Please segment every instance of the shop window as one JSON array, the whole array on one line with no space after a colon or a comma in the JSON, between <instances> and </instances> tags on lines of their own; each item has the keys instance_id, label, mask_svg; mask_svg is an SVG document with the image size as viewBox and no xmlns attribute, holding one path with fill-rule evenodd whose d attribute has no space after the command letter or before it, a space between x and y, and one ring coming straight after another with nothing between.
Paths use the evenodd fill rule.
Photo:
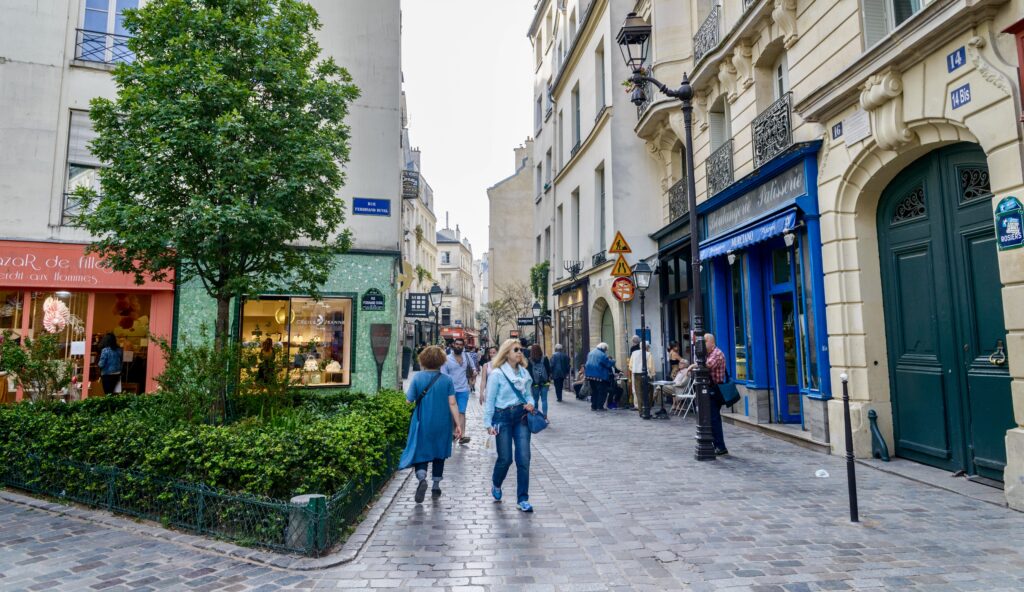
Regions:
<instances>
[{"instance_id":1,"label":"shop window","mask_svg":"<svg viewBox=\"0 0 1024 592\"><path fill-rule=\"evenodd\" d=\"M748 376L748 355L749 349L747 339L749 332L746 325L747 319L745 300L746 287L744 274L745 258L741 253L730 269L731 277L733 330L734 344L734 356L735 366L734 377L738 380L746 380Z\"/></svg>"},{"instance_id":2,"label":"shop window","mask_svg":"<svg viewBox=\"0 0 1024 592\"><path fill-rule=\"evenodd\" d=\"M243 310L242 338L247 346L256 347L261 339L270 338L287 353L288 366L287 371L294 382L307 386L347 386L351 384L353 313L352 299L329 297L322 299L271 296L245 302Z\"/></svg>"},{"instance_id":3,"label":"shop window","mask_svg":"<svg viewBox=\"0 0 1024 592\"><path fill-rule=\"evenodd\" d=\"M0 334L6 331L10 331L17 335L21 334L24 311L24 293L19 291L0 290Z\"/></svg>"},{"instance_id":4,"label":"shop window","mask_svg":"<svg viewBox=\"0 0 1024 592\"><path fill-rule=\"evenodd\" d=\"M84 378L86 334L86 319L88 315L88 294L79 292L57 291L41 291L31 293L27 337L34 339L46 334L56 337L59 350L63 358L73 362L77 385L81 384ZM91 376L100 376L97 369ZM94 361L99 352L93 351ZM98 336L94 336L93 342L98 342ZM76 394L74 398L78 398L81 394Z\"/></svg>"},{"instance_id":5,"label":"shop window","mask_svg":"<svg viewBox=\"0 0 1024 592\"><path fill-rule=\"evenodd\" d=\"M788 249L777 249L772 252L772 266L773 280L775 284L785 284L790 282L790 275L791 267L789 253Z\"/></svg>"},{"instance_id":6,"label":"shop window","mask_svg":"<svg viewBox=\"0 0 1024 592\"><path fill-rule=\"evenodd\" d=\"M920 11L930 0L861 0L861 7L864 30L865 49L872 47L914 14Z\"/></svg>"},{"instance_id":7,"label":"shop window","mask_svg":"<svg viewBox=\"0 0 1024 592\"><path fill-rule=\"evenodd\" d=\"M800 247L795 258L799 282L797 298L802 352L802 387L809 390L820 390L816 336L816 328L812 288L812 279L810 275L809 248L805 234L800 237Z\"/></svg>"}]
</instances>

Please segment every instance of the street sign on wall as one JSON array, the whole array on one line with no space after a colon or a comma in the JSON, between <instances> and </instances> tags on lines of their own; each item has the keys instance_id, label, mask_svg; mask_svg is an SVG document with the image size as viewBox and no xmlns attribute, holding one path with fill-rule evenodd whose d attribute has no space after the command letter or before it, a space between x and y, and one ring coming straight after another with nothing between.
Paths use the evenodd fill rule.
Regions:
<instances>
[{"instance_id":1,"label":"street sign on wall","mask_svg":"<svg viewBox=\"0 0 1024 592\"><path fill-rule=\"evenodd\" d=\"M415 318L430 318L430 307L429 294L425 293L411 293L407 295L406 304L406 317Z\"/></svg>"},{"instance_id":2,"label":"street sign on wall","mask_svg":"<svg viewBox=\"0 0 1024 592\"><path fill-rule=\"evenodd\" d=\"M1004 250L1014 249L1024 246L1024 210L1020 201L1016 197L1010 196L1001 200L997 206L995 215L998 250Z\"/></svg>"},{"instance_id":3,"label":"street sign on wall","mask_svg":"<svg viewBox=\"0 0 1024 592\"><path fill-rule=\"evenodd\" d=\"M617 259L615 264L612 269L611 274L614 277L628 277L632 275L632 269L626 261L623 255L620 254Z\"/></svg>"},{"instance_id":4,"label":"street sign on wall","mask_svg":"<svg viewBox=\"0 0 1024 592\"><path fill-rule=\"evenodd\" d=\"M617 231L608 252L614 254L632 253L631 249L627 242L620 231Z\"/></svg>"},{"instance_id":5,"label":"street sign on wall","mask_svg":"<svg viewBox=\"0 0 1024 592\"><path fill-rule=\"evenodd\" d=\"M618 277L613 281L611 289L613 296L620 302L628 302L633 300L635 293L635 287L631 279L627 277Z\"/></svg>"},{"instance_id":6,"label":"street sign on wall","mask_svg":"<svg viewBox=\"0 0 1024 592\"><path fill-rule=\"evenodd\" d=\"M517 324L519 327L534 326L534 321L533 317L517 317Z\"/></svg>"}]
</instances>

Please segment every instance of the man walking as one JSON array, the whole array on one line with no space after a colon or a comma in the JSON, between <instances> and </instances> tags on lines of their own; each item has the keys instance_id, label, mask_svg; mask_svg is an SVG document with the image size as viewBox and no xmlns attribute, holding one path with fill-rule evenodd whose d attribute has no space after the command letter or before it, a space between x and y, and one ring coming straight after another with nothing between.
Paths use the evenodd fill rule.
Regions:
<instances>
[{"instance_id":1,"label":"man walking","mask_svg":"<svg viewBox=\"0 0 1024 592\"><path fill-rule=\"evenodd\" d=\"M456 338L452 344L452 352L448 354L446 363L441 367L441 372L450 377L454 385L455 395L459 413L459 430L462 435L459 440L460 444L466 444L470 442L470 438L466 434L465 428L466 424L466 413L470 392L470 383L474 380L476 369L468 355L464 353L465 343L462 338ZM457 433L453 428L453 439Z\"/></svg>"},{"instance_id":2,"label":"man walking","mask_svg":"<svg viewBox=\"0 0 1024 592\"><path fill-rule=\"evenodd\" d=\"M562 402L564 383L570 372L571 368L569 357L562 351L564 347L560 344L555 344L555 352L551 358L552 374L552 379L554 382L556 398L557 402Z\"/></svg>"},{"instance_id":3,"label":"man walking","mask_svg":"<svg viewBox=\"0 0 1024 592\"><path fill-rule=\"evenodd\" d=\"M597 345L588 355L585 367L585 374L591 390L591 403L592 411L606 411L604 405L612 377L612 372L614 368L614 363L607 354L608 344L603 342Z\"/></svg>"},{"instance_id":4,"label":"man walking","mask_svg":"<svg viewBox=\"0 0 1024 592\"><path fill-rule=\"evenodd\" d=\"M633 385L633 391L635 403L641 414L645 419L650 419L650 409L646 406L650 404L649 398L645 398L643 376L643 364L642 351L639 347L631 353L629 361L629 368ZM650 344L645 342L643 348L646 352L646 356L648 379L648 394L650 391L650 382L655 376L654 360L650 350Z\"/></svg>"}]
</instances>

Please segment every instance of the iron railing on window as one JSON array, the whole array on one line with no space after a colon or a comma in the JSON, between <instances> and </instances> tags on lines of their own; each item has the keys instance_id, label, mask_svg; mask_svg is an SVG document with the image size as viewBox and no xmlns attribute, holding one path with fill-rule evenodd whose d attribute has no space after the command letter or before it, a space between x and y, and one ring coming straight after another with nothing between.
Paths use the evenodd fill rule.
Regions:
<instances>
[{"instance_id":1,"label":"iron railing on window","mask_svg":"<svg viewBox=\"0 0 1024 592\"><path fill-rule=\"evenodd\" d=\"M596 267L608 261L606 249L592 255L592 266Z\"/></svg>"},{"instance_id":2,"label":"iron railing on window","mask_svg":"<svg viewBox=\"0 0 1024 592\"><path fill-rule=\"evenodd\" d=\"M110 64L134 61L135 55L128 47L129 36L118 35L109 33L77 29L75 53L75 59L83 61Z\"/></svg>"},{"instance_id":3,"label":"iron railing on window","mask_svg":"<svg viewBox=\"0 0 1024 592\"><path fill-rule=\"evenodd\" d=\"M688 213L688 209L687 180L685 177L675 183L669 190L669 205L670 221L674 221L682 217Z\"/></svg>"},{"instance_id":4,"label":"iron railing on window","mask_svg":"<svg viewBox=\"0 0 1024 592\"><path fill-rule=\"evenodd\" d=\"M83 207L78 197L72 193L64 192L63 199L61 221L61 226L77 226L77 219L84 211Z\"/></svg>"},{"instance_id":5,"label":"iron railing on window","mask_svg":"<svg viewBox=\"0 0 1024 592\"><path fill-rule=\"evenodd\" d=\"M786 93L755 117L751 125L754 167L758 168L793 145L792 126L792 120L791 93Z\"/></svg>"},{"instance_id":6,"label":"iron railing on window","mask_svg":"<svg viewBox=\"0 0 1024 592\"><path fill-rule=\"evenodd\" d=\"M231 541L242 545L263 547L279 552L318 556L327 553L333 545L343 540L363 510L395 472L400 452L388 449L385 453L384 464L376 477L350 482L332 495L303 504L213 489L201 484L179 482L134 470L89 464L44 454L29 454L0 462L0 483L19 489L164 524L180 530Z\"/></svg>"},{"instance_id":7,"label":"iron railing on window","mask_svg":"<svg viewBox=\"0 0 1024 592\"><path fill-rule=\"evenodd\" d=\"M712 152L706 163L706 170L708 193L709 197L714 195L730 185L734 182L733 157L733 141L730 139L723 144L717 149Z\"/></svg>"},{"instance_id":8,"label":"iron railing on window","mask_svg":"<svg viewBox=\"0 0 1024 592\"><path fill-rule=\"evenodd\" d=\"M574 157L580 149L581 145L580 141L576 140L575 144L572 147L570 151L571 157Z\"/></svg>"},{"instance_id":9,"label":"iron railing on window","mask_svg":"<svg viewBox=\"0 0 1024 592\"><path fill-rule=\"evenodd\" d=\"M721 10L719 6L715 6L700 26L693 40L694 62L698 61L713 49L717 47L720 41L721 17Z\"/></svg>"}]
</instances>

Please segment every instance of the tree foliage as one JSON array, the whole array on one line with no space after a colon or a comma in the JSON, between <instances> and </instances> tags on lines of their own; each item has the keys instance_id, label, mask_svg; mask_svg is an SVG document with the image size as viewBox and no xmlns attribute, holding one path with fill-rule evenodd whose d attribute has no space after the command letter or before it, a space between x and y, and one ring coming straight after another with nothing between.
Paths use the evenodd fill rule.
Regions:
<instances>
[{"instance_id":1,"label":"tree foliage","mask_svg":"<svg viewBox=\"0 0 1024 592\"><path fill-rule=\"evenodd\" d=\"M516 327L518 317L532 316L532 307L533 297L531 288L522 282L509 282L495 286L495 294L491 301L486 304L482 305L478 320L487 322L492 340L496 343L500 343L502 336L507 336L509 331Z\"/></svg>"},{"instance_id":2,"label":"tree foliage","mask_svg":"<svg viewBox=\"0 0 1024 592\"><path fill-rule=\"evenodd\" d=\"M82 188L77 193L85 212L78 222L96 238L91 248L113 269L135 275L136 281L173 279L183 283L197 277L219 306L215 335L221 344L227 334L230 299L279 287L316 296L331 271L334 255L349 248L350 234L342 229L344 204L338 193L345 180L341 165L349 159L349 128L343 123L350 104L360 94L347 71L328 58L323 60L313 33L321 27L315 9L298 0L153 0L140 9L124 12L124 26L132 36L127 44L136 58L115 68L117 99L94 98L90 112L97 135L90 148L107 166L100 171L101 195Z\"/></svg>"}]
</instances>

